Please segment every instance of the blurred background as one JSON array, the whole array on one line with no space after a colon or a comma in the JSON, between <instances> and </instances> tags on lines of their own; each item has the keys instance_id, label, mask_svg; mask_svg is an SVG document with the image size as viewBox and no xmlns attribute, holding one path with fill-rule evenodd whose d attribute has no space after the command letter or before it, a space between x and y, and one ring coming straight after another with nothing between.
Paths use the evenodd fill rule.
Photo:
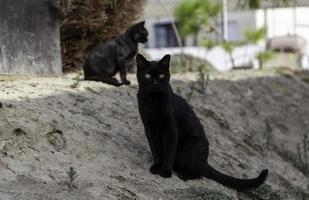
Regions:
<instances>
[{"instance_id":1,"label":"blurred background","mask_svg":"<svg viewBox=\"0 0 309 200\"><path fill-rule=\"evenodd\" d=\"M309 49L307 43L309 36L309 21L307 20L309 16L309 2L305 0L278 0L274 1L268 0L217 0L194 0L190 1L170 0L149 0L147 4L143 17L147 22L147 27L150 33L148 44L145 47L145 51L153 58L158 58L168 52L178 55L181 53L209 62L216 70L225 71L234 68L254 68L287 66L295 68L304 69L308 68L308 55ZM173 23L180 32L180 39L174 32ZM184 48L178 48L181 44ZM177 42L179 38L181 43Z\"/></svg>"},{"instance_id":2,"label":"blurred background","mask_svg":"<svg viewBox=\"0 0 309 200\"><path fill-rule=\"evenodd\" d=\"M197 65L204 63L210 69L220 71L249 68L260 69L264 68L287 67L298 69L309 69L308 57L309 23L309 2L305 0L197 0L188 1L174 0L129 0L125 1L113 0L57 0L35 1L1 0L0 31L1 29L0 41L2 45L0 60L0 73L15 74L60 74L64 72L81 69L86 55L97 44L114 38L125 30L134 22L146 19L146 26L149 32L149 42L143 46L142 51L152 59L157 59L168 53L174 55L174 63L181 63L174 71L191 70L192 64ZM190 62L190 66L185 66L185 61Z\"/></svg>"}]
</instances>

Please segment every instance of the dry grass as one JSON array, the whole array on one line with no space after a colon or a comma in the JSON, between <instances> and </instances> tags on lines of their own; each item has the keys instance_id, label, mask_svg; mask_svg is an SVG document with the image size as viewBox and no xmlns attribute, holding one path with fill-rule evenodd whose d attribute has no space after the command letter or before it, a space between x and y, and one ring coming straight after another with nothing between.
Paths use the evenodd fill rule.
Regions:
<instances>
[{"instance_id":1,"label":"dry grass","mask_svg":"<svg viewBox=\"0 0 309 200\"><path fill-rule=\"evenodd\" d=\"M113 38L126 29L139 15L143 9L143 4L147 1L141 0L58 0L59 13L60 17L60 25L61 41L63 62L65 71L80 68L83 64L86 53L96 45L96 44Z\"/></svg>"}]
</instances>

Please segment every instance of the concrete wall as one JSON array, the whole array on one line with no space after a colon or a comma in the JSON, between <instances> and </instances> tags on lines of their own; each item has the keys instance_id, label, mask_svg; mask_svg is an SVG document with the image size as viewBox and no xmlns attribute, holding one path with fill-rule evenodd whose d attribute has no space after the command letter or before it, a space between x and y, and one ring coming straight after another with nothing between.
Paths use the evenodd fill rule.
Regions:
<instances>
[{"instance_id":1,"label":"concrete wall","mask_svg":"<svg viewBox=\"0 0 309 200\"><path fill-rule=\"evenodd\" d=\"M58 21L56 15L54 7L55 0L0 0L0 74L62 74L60 41Z\"/></svg>"},{"instance_id":2,"label":"concrete wall","mask_svg":"<svg viewBox=\"0 0 309 200\"><path fill-rule=\"evenodd\" d=\"M228 39L232 41L240 41L245 40L244 32L247 30L255 30L256 26L256 17L255 12L251 11L229 11L228 14Z\"/></svg>"}]
</instances>

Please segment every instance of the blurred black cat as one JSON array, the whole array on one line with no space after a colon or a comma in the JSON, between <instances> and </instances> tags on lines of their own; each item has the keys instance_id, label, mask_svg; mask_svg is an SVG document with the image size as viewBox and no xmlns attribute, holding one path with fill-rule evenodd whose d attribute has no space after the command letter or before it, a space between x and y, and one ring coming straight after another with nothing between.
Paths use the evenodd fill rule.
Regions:
<instances>
[{"instance_id":1,"label":"blurred black cat","mask_svg":"<svg viewBox=\"0 0 309 200\"><path fill-rule=\"evenodd\" d=\"M211 167L207 162L209 150L209 144L204 132L203 127L199 120L190 106L183 98L173 93L173 91L169 83L170 77L169 67L170 63L170 55L166 55L159 61L147 61L142 55L137 54L136 58L137 64L137 78L139 86L138 95L137 93L139 110L149 144L152 154L154 162L150 169L151 173L159 175L166 178L172 176L172 171L176 172L179 178L183 180L196 179L204 176L214 180L224 185L237 189L248 189L257 187L265 181L269 170L263 170L257 178L251 179L238 179L224 174Z\"/></svg>"},{"instance_id":2,"label":"blurred black cat","mask_svg":"<svg viewBox=\"0 0 309 200\"><path fill-rule=\"evenodd\" d=\"M101 81L115 86L119 86L123 84L130 85L130 82L126 79L127 70L131 68L138 50L138 43L143 43L147 42L148 33L144 26L145 20L132 26L124 33L117 37L117 38L106 43L99 44L87 57L84 66L84 74L85 80ZM121 83L113 76L119 71L121 79Z\"/></svg>"}]
</instances>

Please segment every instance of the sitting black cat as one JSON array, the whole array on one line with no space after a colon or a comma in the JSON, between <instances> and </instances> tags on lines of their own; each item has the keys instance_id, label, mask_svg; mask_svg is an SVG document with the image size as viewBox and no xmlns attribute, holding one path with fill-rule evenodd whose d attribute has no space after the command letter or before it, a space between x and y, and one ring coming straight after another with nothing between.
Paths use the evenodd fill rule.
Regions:
<instances>
[{"instance_id":1,"label":"sitting black cat","mask_svg":"<svg viewBox=\"0 0 309 200\"><path fill-rule=\"evenodd\" d=\"M85 80L101 81L115 86L119 86L123 84L128 85L131 83L126 79L127 70L131 68L133 64L133 62L138 50L138 43L143 43L147 42L148 33L144 26L145 22L143 21L132 26L124 33L117 37L117 38L106 43L99 44L87 57L84 66L84 74ZM121 79L121 83L113 76L119 71Z\"/></svg>"},{"instance_id":2,"label":"sitting black cat","mask_svg":"<svg viewBox=\"0 0 309 200\"><path fill-rule=\"evenodd\" d=\"M209 145L203 129L202 125L192 109L184 99L173 93L172 89L169 83L170 77L169 67L170 55L166 55L159 61L147 61L141 54L136 55L137 65L137 78L139 86L138 95L137 93L139 110L146 134L151 150L154 162L150 169L150 173L157 174L163 177L171 177L172 170L176 172L179 178L183 180L196 179L204 176L214 180L224 185L237 189L248 189L257 187L265 181L269 170L263 170L257 178L251 179L238 179L224 174L211 167L207 162L209 150Z\"/></svg>"}]
</instances>

